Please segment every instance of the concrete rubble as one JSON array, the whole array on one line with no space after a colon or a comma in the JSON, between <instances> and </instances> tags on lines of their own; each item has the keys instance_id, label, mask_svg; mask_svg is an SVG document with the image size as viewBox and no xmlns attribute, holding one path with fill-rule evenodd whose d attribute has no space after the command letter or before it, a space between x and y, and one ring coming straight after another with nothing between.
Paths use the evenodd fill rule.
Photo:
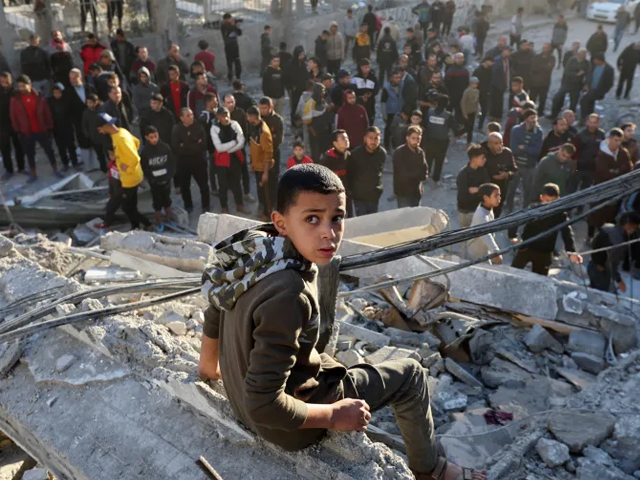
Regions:
<instances>
[{"instance_id":1,"label":"concrete rubble","mask_svg":"<svg viewBox=\"0 0 640 480\"><path fill-rule=\"evenodd\" d=\"M418 360L426 370L438 445L451 461L489 471L489 479L556 478L560 479L631 478L640 468L640 360L634 316L603 293L589 291L581 301L582 315L573 305L564 309L563 297L571 291L567 284L508 268L476 267L450 274L448 291L442 278L338 299L333 356L347 367L404 358ZM332 433L318 445L296 453L285 452L256 438L234 419L221 382L208 386L196 377L206 302L199 294L156 306L44 331L0 347L0 428L48 472L61 479L162 478L202 478L194 461L203 454L225 478L261 479L412 479L404 460L402 437L389 406L373 413L371 435ZM37 306L91 288L80 273L85 268L112 268L114 251L131 256L144 271L139 278L168 276L173 270L192 276L212 257L211 245L237 230L255 224L235 216L202 215L196 240L140 232L103 235L99 250L79 251L41 236L0 239L0 312L6 322ZM341 292L380 282L386 274L396 278L434 269L419 259L404 260L349 273L340 287ZM141 294L116 294L79 303L61 303L47 319L142 299ZM382 238L388 225L372 217L359 227L358 236ZM341 255L370 250L371 246L346 239ZM508 292L482 288L486 284L508 286ZM450 262L429 257L431 263L444 267ZM55 289L55 296L26 300ZM429 309L424 306L442 293L442 299ZM403 229L389 219L389 228ZM143 293L145 299L164 293Z\"/></svg>"}]
</instances>

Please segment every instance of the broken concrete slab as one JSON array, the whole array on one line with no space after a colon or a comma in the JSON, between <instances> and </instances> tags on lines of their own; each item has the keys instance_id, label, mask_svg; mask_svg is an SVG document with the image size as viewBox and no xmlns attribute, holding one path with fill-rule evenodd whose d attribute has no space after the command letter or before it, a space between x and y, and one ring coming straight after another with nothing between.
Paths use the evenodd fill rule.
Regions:
<instances>
[{"instance_id":1,"label":"broken concrete slab","mask_svg":"<svg viewBox=\"0 0 640 480\"><path fill-rule=\"evenodd\" d=\"M489 395L489 399L490 405L494 408L514 414L514 418L523 418L534 413L548 410L552 408L556 399L562 399L573 395L573 387L563 382L549 378L543 377L534 377L527 381L525 385L518 385L513 388L508 388L504 385L500 386L497 390Z\"/></svg>"},{"instance_id":2,"label":"broken concrete slab","mask_svg":"<svg viewBox=\"0 0 640 480\"><path fill-rule=\"evenodd\" d=\"M555 468L560 466L567 462L570 458L569 449L565 444L550 439L542 438L536 443L536 450L538 454L547 466L551 468Z\"/></svg>"},{"instance_id":3,"label":"broken concrete slab","mask_svg":"<svg viewBox=\"0 0 640 480\"><path fill-rule=\"evenodd\" d=\"M502 451L492 460L496 460L488 471L487 480L499 480L509 473L515 472L521 464L523 459L536 445L539 440L543 435L543 430L534 430L525 433L517 438L509 448Z\"/></svg>"},{"instance_id":4,"label":"broken concrete slab","mask_svg":"<svg viewBox=\"0 0 640 480\"><path fill-rule=\"evenodd\" d=\"M340 333L347 335L352 336L360 340L376 344L382 346L387 346L390 342L390 337L381 333L376 332L360 326L340 321Z\"/></svg>"},{"instance_id":5,"label":"broken concrete slab","mask_svg":"<svg viewBox=\"0 0 640 480\"><path fill-rule=\"evenodd\" d=\"M201 272L206 264L211 261L213 251L210 245L194 240L183 238L176 238L138 230L126 233L116 232L111 232L101 238L101 248L109 252L120 251L134 256L142 260L146 260L185 272Z\"/></svg>"},{"instance_id":6,"label":"broken concrete slab","mask_svg":"<svg viewBox=\"0 0 640 480\"><path fill-rule=\"evenodd\" d=\"M589 373L596 375L600 373L605 367L605 363L603 358L597 356L582 352L573 352L571 355L571 359L574 360L579 367Z\"/></svg>"},{"instance_id":7,"label":"broken concrete slab","mask_svg":"<svg viewBox=\"0 0 640 480\"><path fill-rule=\"evenodd\" d=\"M628 475L614 466L604 466L588 458L581 457L576 461L578 462L577 475L577 480L636 480L634 476Z\"/></svg>"},{"instance_id":8,"label":"broken concrete slab","mask_svg":"<svg viewBox=\"0 0 640 480\"><path fill-rule=\"evenodd\" d=\"M55 367L55 372L60 373L65 372L76 360L75 356L69 354L65 354L59 358L56 362Z\"/></svg>"},{"instance_id":9,"label":"broken concrete slab","mask_svg":"<svg viewBox=\"0 0 640 480\"><path fill-rule=\"evenodd\" d=\"M498 358L494 358L489 365L486 365L481 368L481 377L484 384L491 388L497 388L503 385L511 387L515 387L519 385L523 385L528 381L533 378L530 373L511 363Z\"/></svg>"},{"instance_id":10,"label":"broken concrete slab","mask_svg":"<svg viewBox=\"0 0 640 480\"><path fill-rule=\"evenodd\" d=\"M365 357L365 362L373 365L388 361L408 359L412 359L418 361L422 360L419 354L413 350L390 346L385 346L370 354Z\"/></svg>"},{"instance_id":11,"label":"broken concrete slab","mask_svg":"<svg viewBox=\"0 0 640 480\"><path fill-rule=\"evenodd\" d=\"M582 454L585 457L601 465L606 466L613 466L614 462L608 453L601 449L593 446L589 445L583 449Z\"/></svg>"},{"instance_id":12,"label":"broken concrete slab","mask_svg":"<svg viewBox=\"0 0 640 480\"><path fill-rule=\"evenodd\" d=\"M604 357L606 345L606 338L600 332L576 331L569 334L569 340L567 344L567 349L572 352L580 352L590 354L600 358Z\"/></svg>"},{"instance_id":13,"label":"broken concrete slab","mask_svg":"<svg viewBox=\"0 0 640 480\"><path fill-rule=\"evenodd\" d=\"M186 334L187 332L187 326L185 322L183 321L173 321L165 324L165 325L170 331L176 335L182 336Z\"/></svg>"},{"instance_id":14,"label":"broken concrete slab","mask_svg":"<svg viewBox=\"0 0 640 480\"><path fill-rule=\"evenodd\" d=\"M596 382L596 377L589 373L582 370L577 369L573 369L556 366L555 368L559 375L560 375L568 381L573 385L580 390L584 389L588 386Z\"/></svg>"},{"instance_id":15,"label":"broken concrete slab","mask_svg":"<svg viewBox=\"0 0 640 480\"><path fill-rule=\"evenodd\" d=\"M445 358L445 367L449 373L459 380L473 388L481 390L483 388L483 384L472 375L450 358Z\"/></svg>"},{"instance_id":16,"label":"broken concrete slab","mask_svg":"<svg viewBox=\"0 0 640 480\"><path fill-rule=\"evenodd\" d=\"M588 445L599 446L601 442L612 434L616 423L616 419L613 415L602 412L582 413L576 412L567 411L551 415L547 423L547 428L558 440L567 445L572 453L579 453Z\"/></svg>"},{"instance_id":17,"label":"broken concrete slab","mask_svg":"<svg viewBox=\"0 0 640 480\"><path fill-rule=\"evenodd\" d=\"M343 364L345 367L350 368L361 363L365 363L365 359L358 352L353 349L338 352L335 357L337 361Z\"/></svg>"},{"instance_id":18,"label":"broken concrete slab","mask_svg":"<svg viewBox=\"0 0 640 480\"><path fill-rule=\"evenodd\" d=\"M116 265L144 273L144 274L159 278L164 278L189 277L194 275L147 259L142 258L138 255L131 254L120 251L113 251L110 255L110 262L115 265Z\"/></svg>"},{"instance_id":19,"label":"broken concrete slab","mask_svg":"<svg viewBox=\"0 0 640 480\"><path fill-rule=\"evenodd\" d=\"M545 329L539 325L534 325L527 335L525 337L523 341L532 352L539 353L546 349L548 349L556 353L561 354L564 352L564 348L561 343L557 340Z\"/></svg>"},{"instance_id":20,"label":"broken concrete slab","mask_svg":"<svg viewBox=\"0 0 640 480\"><path fill-rule=\"evenodd\" d=\"M627 473L631 474L640 468L640 415L626 415L616 423L613 435L615 447L609 450L610 455L617 460L618 466Z\"/></svg>"},{"instance_id":21,"label":"broken concrete slab","mask_svg":"<svg viewBox=\"0 0 640 480\"><path fill-rule=\"evenodd\" d=\"M21 480L50 480L46 469L40 468L35 468L25 472Z\"/></svg>"},{"instance_id":22,"label":"broken concrete slab","mask_svg":"<svg viewBox=\"0 0 640 480\"><path fill-rule=\"evenodd\" d=\"M21 342L17 341L13 342L0 344L0 378L5 377L18 361L22 355L23 350Z\"/></svg>"}]
</instances>

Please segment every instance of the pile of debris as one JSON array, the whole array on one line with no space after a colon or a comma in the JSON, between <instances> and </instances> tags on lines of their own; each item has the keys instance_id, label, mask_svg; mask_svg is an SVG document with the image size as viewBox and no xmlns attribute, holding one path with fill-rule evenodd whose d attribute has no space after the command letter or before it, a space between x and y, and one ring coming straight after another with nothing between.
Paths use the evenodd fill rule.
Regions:
<instances>
[{"instance_id":1,"label":"pile of debris","mask_svg":"<svg viewBox=\"0 0 640 480\"><path fill-rule=\"evenodd\" d=\"M224 478L335 479L412 479L403 458L404 444L390 407L375 412L368 434L332 434L318 446L294 454L262 442L235 421L221 381L211 387L198 380L197 369L206 301L198 294L148 308L134 308L138 302L163 296L163 290L128 291L128 281L152 282L154 278L195 279L211 255L211 245L198 240L136 232L103 236L99 248L78 249L40 237L18 236L0 241L0 330L26 313L55 306L43 320L84 312L96 312L112 305L132 305L129 312L47 330L1 347L0 358L0 428L60 478L168 478L201 478L194 461L201 455L211 459ZM404 358L417 359L429 375L428 384L439 446L451 461L469 467L488 467L491 479L633 479L640 469L640 407L635 401L640 395L640 354L635 350L637 324L606 296L590 291L583 297L571 286L507 269L472 268L463 277L452 275L440 281L420 280L405 286L375 287L383 278L342 276L332 339L325 350L346 366ZM507 283L524 288L535 282L537 301L511 307L502 294L482 287ZM229 231L246 227L247 220L221 215L207 234L211 243ZM415 260L421 265L443 265L442 259ZM117 285L103 296L95 285ZM521 298L515 290L507 292L512 300Z\"/></svg>"}]
</instances>

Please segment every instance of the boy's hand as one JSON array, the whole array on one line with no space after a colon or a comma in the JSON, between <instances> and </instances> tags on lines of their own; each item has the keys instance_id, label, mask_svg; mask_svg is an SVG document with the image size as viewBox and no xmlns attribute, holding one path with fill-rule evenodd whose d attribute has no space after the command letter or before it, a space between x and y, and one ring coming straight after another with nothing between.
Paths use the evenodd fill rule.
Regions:
<instances>
[{"instance_id":1,"label":"boy's hand","mask_svg":"<svg viewBox=\"0 0 640 480\"><path fill-rule=\"evenodd\" d=\"M370 407L365 401L361 400L347 398L332 405L333 409L331 420L331 430L346 432L351 431L358 431L363 432L367 430L367 426L371 419Z\"/></svg>"}]
</instances>

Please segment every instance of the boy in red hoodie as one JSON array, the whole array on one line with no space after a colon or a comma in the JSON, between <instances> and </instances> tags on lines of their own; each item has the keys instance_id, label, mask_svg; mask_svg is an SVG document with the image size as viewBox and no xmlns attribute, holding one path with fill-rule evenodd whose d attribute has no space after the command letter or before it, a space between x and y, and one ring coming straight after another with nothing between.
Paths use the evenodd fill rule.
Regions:
<instances>
[{"instance_id":1,"label":"boy in red hoodie","mask_svg":"<svg viewBox=\"0 0 640 480\"><path fill-rule=\"evenodd\" d=\"M293 145L293 154L287 161L286 166L287 170L297 165L311 163L314 161L306 154L304 145L301 141L296 141Z\"/></svg>"}]
</instances>

